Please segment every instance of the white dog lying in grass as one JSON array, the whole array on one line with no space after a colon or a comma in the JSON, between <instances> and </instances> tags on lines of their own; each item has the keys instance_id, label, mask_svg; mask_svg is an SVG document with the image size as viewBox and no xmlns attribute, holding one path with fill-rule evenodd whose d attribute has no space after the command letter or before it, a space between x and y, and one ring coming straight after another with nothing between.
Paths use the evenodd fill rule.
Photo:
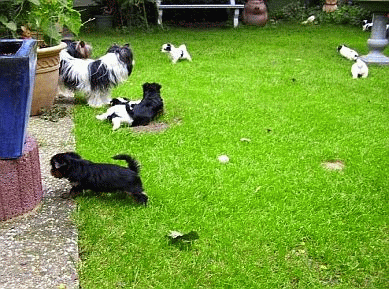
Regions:
<instances>
[{"instance_id":1,"label":"white dog lying in grass","mask_svg":"<svg viewBox=\"0 0 389 289\"><path fill-rule=\"evenodd\" d=\"M122 123L126 123L131 126L133 122L133 120L130 116L129 114L129 110L132 110L135 105L140 103L141 100L135 101L131 101L125 98L115 98L111 100L111 106L112 107L108 108L107 112L96 116L96 118L100 120L104 120L108 119L108 120L112 121L113 126L113 130L117 130L121 125Z\"/></svg>"},{"instance_id":2,"label":"white dog lying in grass","mask_svg":"<svg viewBox=\"0 0 389 289\"><path fill-rule=\"evenodd\" d=\"M339 45L337 49L340 54L344 57L350 60L356 60L359 56L359 54L354 50L344 45Z\"/></svg>"},{"instance_id":3,"label":"white dog lying in grass","mask_svg":"<svg viewBox=\"0 0 389 289\"><path fill-rule=\"evenodd\" d=\"M359 78L366 78L368 75L368 67L365 62L360 59L358 59L355 61L357 62L352 65L351 72L354 79Z\"/></svg>"}]
</instances>

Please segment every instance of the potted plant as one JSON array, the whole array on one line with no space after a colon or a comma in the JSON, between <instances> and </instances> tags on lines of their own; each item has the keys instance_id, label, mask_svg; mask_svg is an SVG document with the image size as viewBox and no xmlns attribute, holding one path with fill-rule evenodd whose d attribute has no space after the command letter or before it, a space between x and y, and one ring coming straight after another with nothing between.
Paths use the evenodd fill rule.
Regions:
<instances>
[{"instance_id":1,"label":"potted plant","mask_svg":"<svg viewBox=\"0 0 389 289\"><path fill-rule=\"evenodd\" d=\"M23 153L26 138L26 134L31 104L37 58L37 45L35 40L30 39L26 40L12 39L2 39L0 42L0 85L2 88L0 92L0 159L12 159L20 157Z\"/></svg>"},{"instance_id":2,"label":"potted plant","mask_svg":"<svg viewBox=\"0 0 389 289\"><path fill-rule=\"evenodd\" d=\"M58 85L59 67L60 61L59 56L59 52L67 46L61 42L63 29L66 28L73 34L77 35L82 25L80 13L73 8L73 0L7 0L2 2L3 6L0 6L0 25L14 38L33 38L38 39L37 64L34 91L32 100L31 111L31 115L39 114L42 109L52 106L54 100L58 92Z\"/></svg>"},{"instance_id":3,"label":"potted plant","mask_svg":"<svg viewBox=\"0 0 389 289\"><path fill-rule=\"evenodd\" d=\"M102 31L113 28L113 22L114 14L116 13L117 9L117 4L115 0L92 0L96 3L96 7L98 10L94 16L96 29Z\"/></svg>"},{"instance_id":4,"label":"potted plant","mask_svg":"<svg viewBox=\"0 0 389 289\"><path fill-rule=\"evenodd\" d=\"M326 13L332 12L336 10L338 6L337 7L338 1L336 0L325 0L325 4L323 6L323 11L328 12Z\"/></svg>"},{"instance_id":5,"label":"potted plant","mask_svg":"<svg viewBox=\"0 0 389 289\"><path fill-rule=\"evenodd\" d=\"M245 4L243 14L243 18L245 23L249 25L252 25L263 26L267 23L268 17L268 13L266 4L265 0L248 0Z\"/></svg>"}]
</instances>

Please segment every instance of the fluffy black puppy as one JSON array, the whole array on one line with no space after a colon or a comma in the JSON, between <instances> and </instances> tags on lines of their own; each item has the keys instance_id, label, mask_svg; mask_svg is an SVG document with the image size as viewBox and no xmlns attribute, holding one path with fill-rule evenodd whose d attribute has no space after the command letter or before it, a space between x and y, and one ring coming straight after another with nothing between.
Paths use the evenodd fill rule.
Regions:
<instances>
[{"instance_id":1,"label":"fluffy black puppy","mask_svg":"<svg viewBox=\"0 0 389 289\"><path fill-rule=\"evenodd\" d=\"M163 112L163 101L160 94L161 85L157 83L144 83L143 86L143 98L139 104L135 104L132 108L127 109L128 114L133 120L131 126L143 126L148 124L158 115Z\"/></svg>"},{"instance_id":2,"label":"fluffy black puppy","mask_svg":"<svg viewBox=\"0 0 389 289\"><path fill-rule=\"evenodd\" d=\"M65 178L74 183L69 193L63 194L62 197L72 197L87 189L99 192L111 192L118 191L125 192L130 195L139 203L146 205L148 198L143 189L141 180L139 176L139 165L133 158L127 155L116 155L112 159L121 160L125 160L128 164L128 168L112 164L94 163L90 161L82 159L81 156L73 152L67 152L54 155L51 159L51 174L57 178Z\"/></svg>"}]
</instances>

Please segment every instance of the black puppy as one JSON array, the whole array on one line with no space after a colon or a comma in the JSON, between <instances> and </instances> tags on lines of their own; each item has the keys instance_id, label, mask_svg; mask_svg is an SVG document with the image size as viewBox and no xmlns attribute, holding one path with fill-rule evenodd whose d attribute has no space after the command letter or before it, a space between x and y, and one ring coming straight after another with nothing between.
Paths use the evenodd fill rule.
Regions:
<instances>
[{"instance_id":1,"label":"black puppy","mask_svg":"<svg viewBox=\"0 0 389 289\"><path fill-rule=\"evenodd\" d=\"M139 176L139 165L133 158L127 155L116 155L112 159L121 160L125 160L128 164L128 168L112 164L94 163L90 161L82 159L81 156L73 152L67 152L54 155L51 159L51 174L57 178L65 178L74 183L69 193L63 194L62 197L72 197L87 189L99 192L111 192L118 191L125 192L133 197L139 203L146 205L148 198L143 189L141 180Z\"/></svg>"},{"instance_id":2,"label":"black puppy","mask_svg":"<svg viewBox=\"0 0 389 289\"><path fill-rule=\"evenodd\" d=\"M139 103L127 108L127 112L133 120L131 126L143 126L148 124L158 115L163 112L163 101L160 95L160 90L162 87L159 83L144 83L142 87L143 87L143 98Z\"/></svg>"}]
</instances>

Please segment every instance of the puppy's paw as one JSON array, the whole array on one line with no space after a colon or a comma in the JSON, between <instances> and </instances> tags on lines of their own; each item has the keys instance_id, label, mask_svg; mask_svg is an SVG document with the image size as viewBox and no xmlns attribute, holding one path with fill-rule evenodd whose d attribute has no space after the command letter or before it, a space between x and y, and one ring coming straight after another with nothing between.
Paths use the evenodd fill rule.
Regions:
<instances>
[{"instance_id":1,"label":"puppy's paw","mask_svg":"<svg viewBox=\"0 0 389 289\"><path fill-rule=\"evenodd\" d=\"M107 119L106 115L104 114L100 114L102 115L96 115L96 119L100 120L104 120Z\"/></svg>"},{"instance_id":2,"label":"puppy's paw","mask_svg":"<svg viewBox=\"0 0 389 289\"><path fill-rule=\"evenodd\" d=\"M80 193L79 190L78 190L73 187L69 192L64 192L66 193L61 194L61 198L66 199L73 198L75 197Z\"/></svg>"},{"instance_id":3,"label":"puppy's paw","mask_svg":"<svg viewBox=\"0 0 389 289\"><path fill-rule=\"evenodd\" d=\"M132 196L137 203L142 204L146 206L147 205L148 197L146 193L142 192L138 193L132 193Z\"/></svg>"},{"instance_id":4,"label":"puppy's paw","mask_svg":"<svg viewBox=\"0 0 389 289\"><path fill-rule=\"evenodd\" d=\"M118 119L117 121L115 117L114 119L112 119L113 128L111 129L115 130L119 129L121 125L121 123Z\"/></svg>"}]
</instances>

